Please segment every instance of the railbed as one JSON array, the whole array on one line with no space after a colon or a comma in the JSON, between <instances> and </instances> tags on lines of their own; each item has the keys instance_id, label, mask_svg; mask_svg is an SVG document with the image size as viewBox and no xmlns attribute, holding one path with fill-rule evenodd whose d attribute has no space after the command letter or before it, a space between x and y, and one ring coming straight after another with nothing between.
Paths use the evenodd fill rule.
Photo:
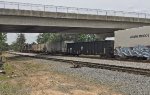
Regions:
<instances>
[{"instance_id":1,"label":"railbed","mask_svg":"<svg viewBox=\"0 0 150 95\"><path fill-rule=\"evenodd\" d=\"M13 54L32 57L37 57L41 58L39 57L43 58L54 59L66 60L81 62L79 61L83 62L87 62L99 64L110 65L120 66L127 67L138 68L145 69L149 69L150 71L150 63L146 62L148 63L144 62L145 63L141 62L134 62L124 61L114 60L100 59L89 58L77 57L63 56L59 56L45 55L41 55L34 53L24 53L14 52L10 52Z\"/></svg>"}]
</instances>

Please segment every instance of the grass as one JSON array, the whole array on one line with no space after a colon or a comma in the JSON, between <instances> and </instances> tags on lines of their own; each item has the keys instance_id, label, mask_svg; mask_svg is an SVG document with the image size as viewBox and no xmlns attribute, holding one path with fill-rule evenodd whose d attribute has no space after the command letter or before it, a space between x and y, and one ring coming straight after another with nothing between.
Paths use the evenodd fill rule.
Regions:
<instances>
[{"instance_id":1,"label":"grass","mask_svg":"<svg viewBox=\"0 0 150 95\"><path fill-rule=\"evenodd\" d=\"M1 83L0 86L0 93L3 95L19 95L18 90L20 90L21 86L20 88L20 85L15 85L17 84L13 85L12 83L8 82L4 83Z\"/></svg>"},{"instance_id":2,"label":"grass","mask_svg":"<svg viewBox=\"0 0 150 95\"><path fill-rule=\"evenodd\" d=\"M14 68L13 65L6 63L3 65L4 70L6 74L0 74L0 81L4 81L10 79L8 76L9 76L14 72Z\"/></svg>"},{"instance_id":3,"label":"grass","mask_svg":"<svg viewBox=\"0 0 150 95\"><path fill-rule=\"evenodd\" d=\"M0 95L28 95L30 92L30 88L25 85L24 80L24 79L29 76L26 75L31 74L37 73L36 72L44 69L42 65L43 64L35 64L32 60L31 58L21 57L11 57L6 59L9 59L4 63L3 67L5 72L7 73L5 74L0 74ZM16 77L13 77L13 75L16 75Z\"/></svg>"},{"instance_id":4,"label":"grass","mask_svg":"<svg viewBox=\"0 0 150 95\"><path fill-rule=\"evenodd\" d=\"M14 83L10 81L5 82L1 83L0 84L0 95L28 95L29 92L26 86L25 88L23 84L25 83L20 82Z\"/></svg>"},{"instance_id":5,"label":"grass","mask_svg":"<svg viewBox=\"0 0 150 95\"><path fill-rule=\"evenodd\" d=\"M7 75L11 75L15 70L15 68L12 64L6 63L5 63L3 67Z\"/></svg>"},{"instance_id":6,"label":"grass","mask_svg":"<svg viewBox=\"0 0 150 95\"><path fill-rule=\"evenodd\" d=\"M32 71L34 71L34 70L39 68L40 67L33 64L31 64L27 62L23 62L23 60L20 64L20 59L16 60L9 60L5 63L4 63L3 67L5 72L7 73L5 74L0 74L0 95L28 95L28 92L30 91L26 91L27 87L26 88L23 82L23 81L18 80L18 78L20 78L24 77L22 73L24 72L28 73ZM11 76L16 74L20 76L14 77ZM22 67L20 68L16 67L16 65L18 65ZM26 64L23 64L24 63Z\"/></svg>"},{"instance_id":7,"label":"grass","mask_svg":"<svg viewBox=\"0 0 150 95\"><path fill-rule=\"evenodd\" d=\"M6 73L7 74L0 74L0 95L19 95L17 91L20 89L21 85L17 84L10 83L12 82L10 80L12 79L8 76L11 76L15 70L15 68L12 64L6 63L4 63L3 67Z\"/></svg>"}]
</instances>

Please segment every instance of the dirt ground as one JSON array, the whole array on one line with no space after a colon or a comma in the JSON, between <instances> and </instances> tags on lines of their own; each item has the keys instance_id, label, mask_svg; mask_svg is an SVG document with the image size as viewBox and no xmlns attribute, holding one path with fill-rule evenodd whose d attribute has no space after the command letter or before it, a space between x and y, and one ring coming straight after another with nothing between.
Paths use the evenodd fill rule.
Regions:
<instances>
[{"instance_id":1,"label":"dirt ground","mask_svg":"<svg viewBox=\"0 0 150 95\"><path fill-rule=\"evenodd\" d=\"M113 91L111 88L101 85L96 85L90 82L76 78L70 77L67 75L60 72L55 72L48 70L50 65L46 64L41 64L37 63L37 59L21 57L16 57L11 55L7 55L7 57L9 57L4 65L4 68L6 72L6 74L0 74L0 95L122 95L121 93Z\"/></svg>"}]
</instances>

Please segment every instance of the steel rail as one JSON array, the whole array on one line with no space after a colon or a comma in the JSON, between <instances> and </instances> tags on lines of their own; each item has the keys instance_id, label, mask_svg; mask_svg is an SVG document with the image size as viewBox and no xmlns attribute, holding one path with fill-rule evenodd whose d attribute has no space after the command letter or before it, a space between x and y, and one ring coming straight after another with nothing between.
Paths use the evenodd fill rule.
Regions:
<instances>
[{"instance_id":1,"label":"steel rail","mask_svg":"<svg viewBox=\"0 0 150 95\"><path fill-rule=\"evenodd\" d=\"M17 55L23 56L25 57L29 57L43 59L55 61L64 62L74 65L77 65L77 67L86 67L100 69L104 69L114 71L123 72L130 73L138 75L144 75L150 77L150 69L137 68L131 67L122 66L110 65L98 63L91 62L87 62L77 61L66 59L52 58L46 57L41 55L35 56L26 55L16 54ZM16 53L11 53L14 54Z\"/></svg>"}]
</instances>

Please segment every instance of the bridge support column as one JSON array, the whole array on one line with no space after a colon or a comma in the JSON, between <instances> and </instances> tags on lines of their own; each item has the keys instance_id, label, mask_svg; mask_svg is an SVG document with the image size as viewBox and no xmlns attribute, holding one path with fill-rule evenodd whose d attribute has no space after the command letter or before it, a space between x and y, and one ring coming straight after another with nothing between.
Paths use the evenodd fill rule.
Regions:
<instances>
[{"instance_id":1,"label":"bridge support column","mask_svg":"<svg viewBox=\"0 0 150 95\"><path fill-rule=\"evenodd\" d=\"M114 33L109 33L105 34L96 34L96 40L100 41L104 41L107 37L114 37Z\"/></svg>"}]
</instances>

